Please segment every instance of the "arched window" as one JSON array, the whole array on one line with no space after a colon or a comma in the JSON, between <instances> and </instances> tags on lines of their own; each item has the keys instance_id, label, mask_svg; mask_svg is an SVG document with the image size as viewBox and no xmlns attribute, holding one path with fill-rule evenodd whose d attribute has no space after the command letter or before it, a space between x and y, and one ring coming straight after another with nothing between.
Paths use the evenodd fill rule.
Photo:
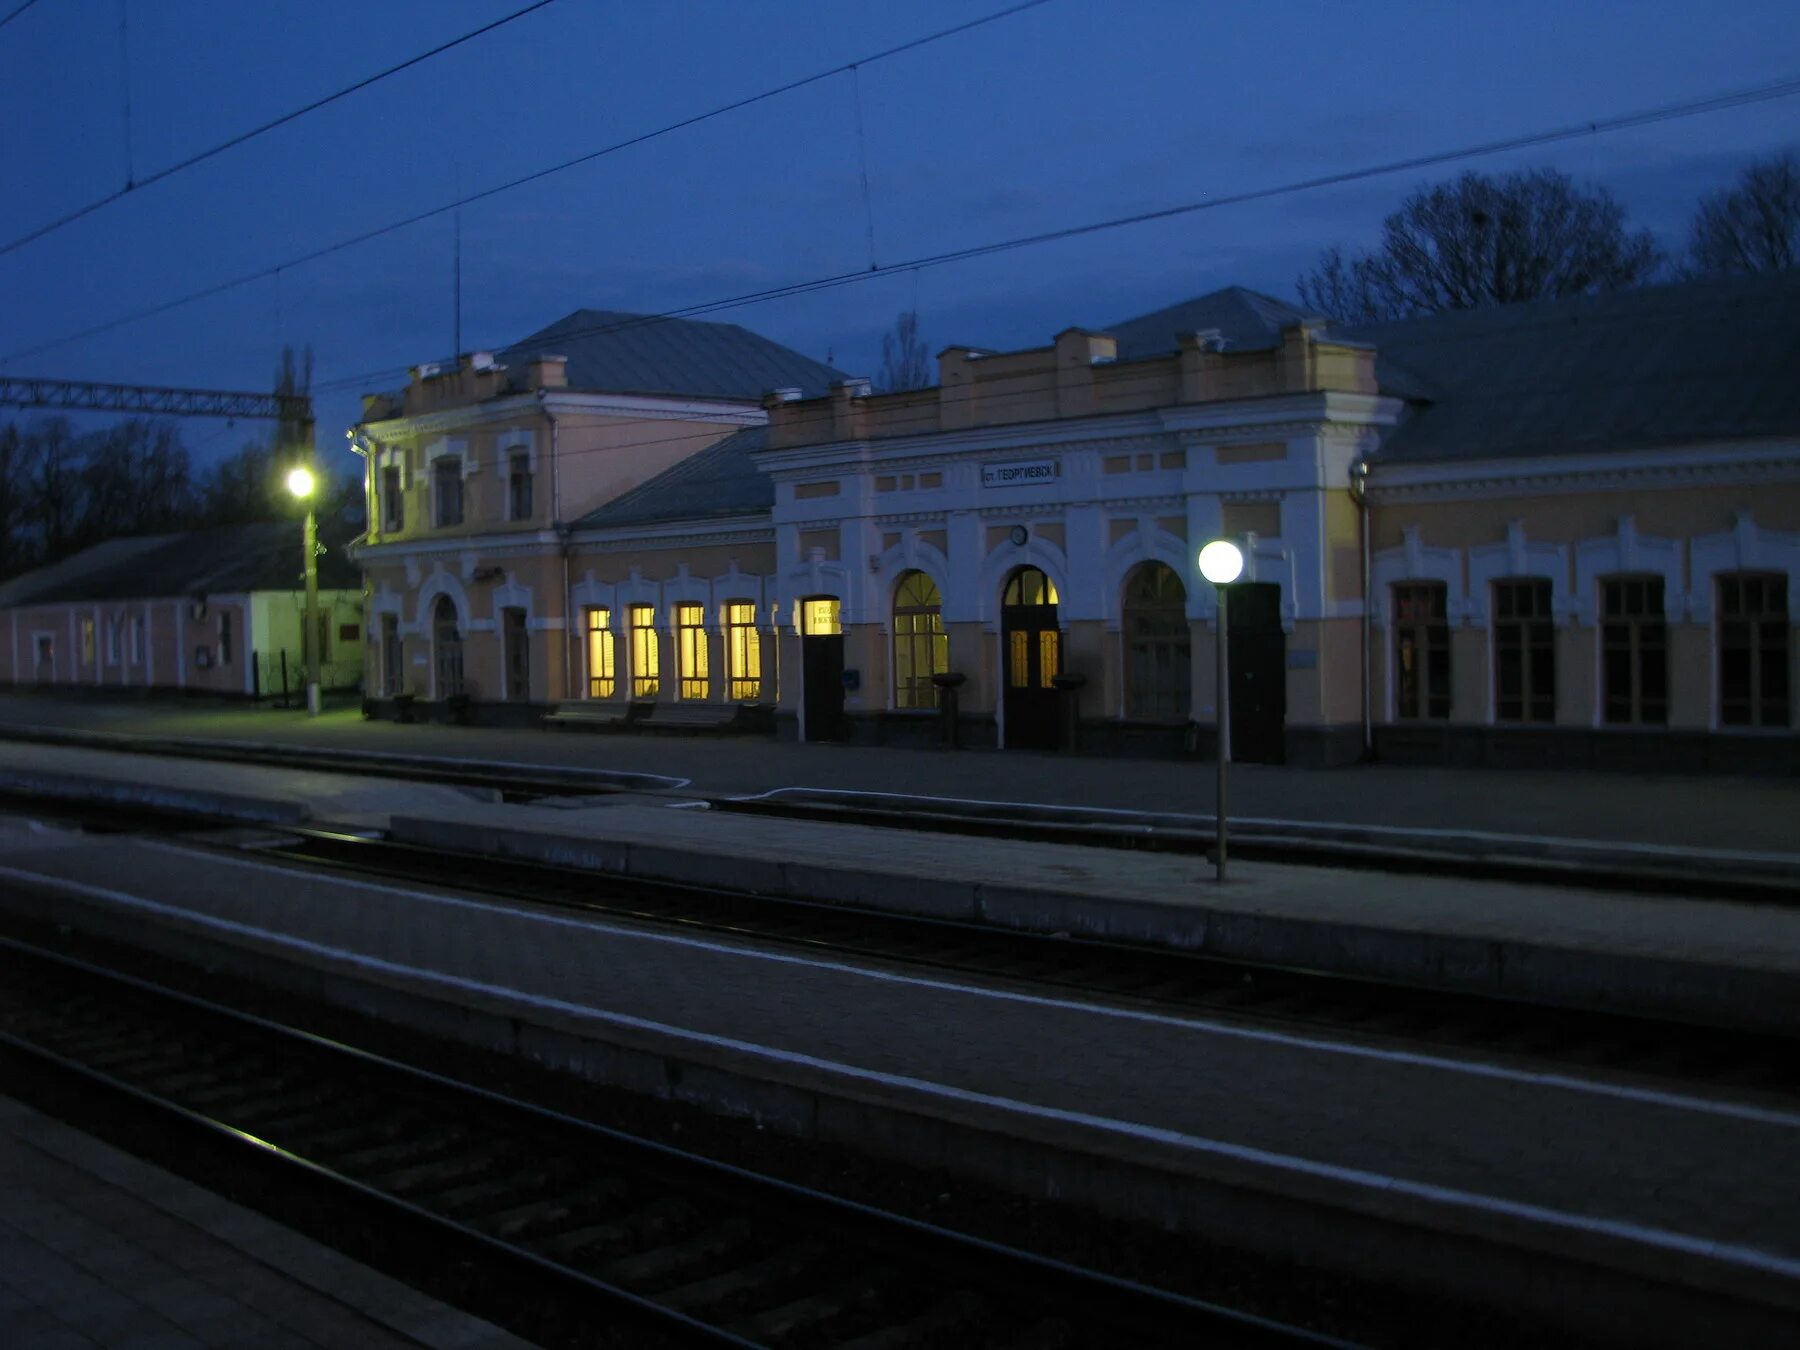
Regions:
<instances>
[{"instance_id":1,"label":"arched window","mask_svg":"<svg viewBox=\"0 0 1800 1350\"><path fill-rule=\"evenodd\" d=\"M1003 606L1038 606L1059 604L1059 598L1053 582L1039 569L1032 567L1018 569L1008 582L1003 597Z\"/></svg>"},{"instance_id":2,"label":"arched window","mask_svg":"<svg viewBox=\"0 0 1800 1350\"><path fill-rule=\"evenodd\" d=\"M463 657L462 640L455 603L448 595L439 595L434 604L432 626L437 698L447 698L463 693Z\"/></svg>"},{"instance_id":3,"label":"arched window","mask_svg":"<svg viewBox=\"0 0 1800 1350\"><path fill-rule=\"evenodd\" d=\"M1134 569L1127 579L1123 601L1122 635L1125 659L1126 715L1150 719L1187 718L1191 706L1190 636L1186 614L1187 591L1177 573L1161 562L1148 562Z\"/></svg>"},{"instance_id":4,"label":"arched window","mask_svg":"<svg viewBox=\"0 0 1800 1350\"><path fill-rule=\"evenodd\" d=\"M655 611L651 605L633 605L628 610L631 636L632 692L635 699L653 699L658 696L660 687L660 657L659 636L654 627Z\"/></svg>"},{"instance_id":5,"label":"arched window","mask_svg":"<svg viewBox=\"0 0 1800 1350\"><path fill-rule=\"evenodd\" d=\"M947 671L948 647L941 614L941 598L937 586L925 572L914 571L904 574L895 592L893 616L894 672L895 706L900 709L928 709L938 707L938 691L930 676Z\"/></svg>"},{"instance_id":6,"label":"arched window","mask_svg":"<svg viewBox=\"0 0 1800 1350\"><path fill-rule=\"evenodd\" d=\"M723 607L729 699L736 702L755 701L760 697L762 661L759 630L756 626L756 606L749 601L729 601Z\"/></svg>"},{"instance_id":7,"label":"arched window","mask_svg":"<svg viewBox=\"0 0 1800 1350\"><path fill-rule=\"evenodd\" d=\"M1026 566L1011 575L1002 594L1002 626L1006 641L1007 685L1013 689L1051 689L1054 676L1060 673L1060 633L1056 608L1060 601L1054 584L1040 569Z\"/></svg>"},{"instance_id":8,"label":"arched window","mask_svg":"<svg viewBox=\"0 0 1800 1350\"><path fill-rule=\"evenodd\" d=\"M586 611L589 698L608 699L614 697L617 689L615 636L611 629L611 611L606 608L591 608Z\"/></svg>"}]
</instances>

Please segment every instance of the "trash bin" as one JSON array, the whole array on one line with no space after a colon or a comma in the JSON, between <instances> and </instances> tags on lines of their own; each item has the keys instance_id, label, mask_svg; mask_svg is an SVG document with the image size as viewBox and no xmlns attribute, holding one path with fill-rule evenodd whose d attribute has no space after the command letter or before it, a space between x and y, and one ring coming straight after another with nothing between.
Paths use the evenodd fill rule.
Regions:
<instances>
[{"instance_id":1,"label":"trash bin","mask_svg":"<svg viewBox=\"0 0 1800 1350\"><path fill-rule=\"evenodd\" d=\"M932 675L930 679L938 691L942 744L948 748L956 748L960 746L959 729L959 689L967 680L966 674L959 672L945 672Z\"/></svg>"},{"instance_id":2,"label":"trash bin","mask_svg":"<svg viewBox=\"0 0 1800 1350\"><path fill-rule=\"evenodd\" d=\"M1080 674L1061 674L1052 677L1052 685L1057 690L1062 706L1062 748L1071 752L1078 751L1079 709L1080 692L1087 682L1087 676Z\"/></svg>"}]
</instances>

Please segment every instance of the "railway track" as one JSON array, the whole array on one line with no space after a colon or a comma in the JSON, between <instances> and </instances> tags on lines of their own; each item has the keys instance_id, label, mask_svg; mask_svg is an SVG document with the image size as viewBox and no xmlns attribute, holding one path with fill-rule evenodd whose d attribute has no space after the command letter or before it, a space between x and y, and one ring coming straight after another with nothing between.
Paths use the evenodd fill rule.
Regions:
<instances>
[{"instance_id":1,"label":"railway track","mask_svg":"<svg viewBox=\"0 0 1800 1350\"><path fill-rule=\"evenodd\" d=\"M762 943L773 942L824 955L893 963L961 978L1000 981L1194 1014L1223 1014L1310 1031L1368 1036L1459 1052L1498 1053L1582 1072L1607 1069L1656 1079L1800 1098L1800 1046L1783 1036L1441 991L1135 945L706 888L666 885L478 854L453 854L377 838L319 830L283 830L258 839L257 855L354 877L407 882L513 903L526 902Z\"/></svg>"},{"instance_id":2,"label":"railway track","mask_svg":"<svg viewBox=\"0 0 1800 1350\"><path fill-rule=\"evenodd\" d=\"M320 1203L342 1206L349 1221L397 1244L429 1243L433 1257L516 1281L514 1302L537 1310L525 1333L554 1344L910 1347L955 1345L1061 1347L1155 1344L1259 1347L1349 1344L1302 1329L1002 1247L627 1135L9 940L0 940L0 1045L14 1082L26 1072L59 1076L114 1119L140 1114L190 1157L205 1157L220 1173L241 1166L277 1171Z\"/></svg>"}]
</instances>

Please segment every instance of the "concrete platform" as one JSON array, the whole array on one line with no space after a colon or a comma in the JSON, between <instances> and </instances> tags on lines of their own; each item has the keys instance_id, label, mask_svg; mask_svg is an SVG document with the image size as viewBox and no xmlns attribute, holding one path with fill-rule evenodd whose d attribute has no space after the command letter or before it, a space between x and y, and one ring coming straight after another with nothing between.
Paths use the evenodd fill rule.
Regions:
<instances>
[{"instance_id":1,"label":"concrete platform","mask_svg":"<svg viewBox=\"0 0 1800 1350\"><path fill-rule=\"evenodd\" d=\"M527 1350L528 1343L436 1301L196 1186L102 1143L7 1097L0 1100L0 1338L11 1350L172 1349L179 1347L272 1350L427 1347L443 1350Z\"/></svg>"},{"instance_id":2,"label":"concrete platform","mask_svg":"<svg viewBox=\"0 0 1800 1350\"><path fill-rule=\"evenodd\" d=\"M1081 758L1038 752L948 751L791 744L756 738L673 738L642 735L572 736L538 731L368 722L349 709L310 719L301 712L127 698L70 698L0 693L0 737L8 725L274 745L416 757L422 764L438 758L663 776L696 795L752 795L789 788L962 798L1001 803L1208 814L1214 804L1210 762ZM1378 764L1330 770L1238 764L1232 771L1233 818L1358 825L1413 831L1472 831L1544 838L1793 854L1799 850L1800 779L1409 767Z\"/></svg>"},{"instance_id":3,"label":"concrete platform","mask_svg":"<svg viewBox=\"0 0 1800 1350\"><path fill-rule=\"evenodd\" d=\"M1028 929L1155 942L1237 958L1524 998L1800 1033L1800 908L1545 887L1239 862L1222 888L1203 861L1193 857L986 839L641 805L645 798L525 806L476 800L478 792L389 780L15 743L0 746L0 785L64 797L181 806L250 822L308 821L389 830L399 839L438 848L503 855L659 881L722 886Z\"/></svg>"},{"instance_id":4,"label":"concrete platform","mask_svg":"<svg viewBox=\"0 0 1800 1350\"><path fill-rule=\"evenodd\" d=\"M1297 1033L1224 1017L1179 1016L1071 997L1048 997L885 967L480 901L439 891L321 876L256 856L223 856L176 841L43 837L0 858L0 906L25 919L70 926L615 1084L755 1117L770 1127L884 1152L1339 1267L1377 1271L1529 1307L1545 1301L1630 1344L1689 1344L1721 1315L1719 1299L1746 1300L1761 1313L1730 1328L1730 1344L1777 1344L1800 1316L1800 1114L1789 1103L1716 1088L1694 1095L1620 1073L1564 1074L1498 1055L1425 1052L1370 1036Z\"/></svg>"}]
</instances>

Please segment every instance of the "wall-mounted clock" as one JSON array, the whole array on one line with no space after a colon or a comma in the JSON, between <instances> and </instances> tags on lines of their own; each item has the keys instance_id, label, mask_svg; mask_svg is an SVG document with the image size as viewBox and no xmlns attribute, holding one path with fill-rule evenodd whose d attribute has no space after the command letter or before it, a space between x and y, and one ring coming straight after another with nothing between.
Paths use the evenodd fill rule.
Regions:
<instances>
[{"instance_id":1,"label":"wall-mounted clock","mask_svg":"<svg viewBox=\"0 0 1800 1350\"><path fill-rule=\"evenodd\" d=\"M1029 529L1023 523L1012 526L1010 533L1010 540L1013 545L1023 547L1029 540Z\"/></svg>"}]
</instances>

